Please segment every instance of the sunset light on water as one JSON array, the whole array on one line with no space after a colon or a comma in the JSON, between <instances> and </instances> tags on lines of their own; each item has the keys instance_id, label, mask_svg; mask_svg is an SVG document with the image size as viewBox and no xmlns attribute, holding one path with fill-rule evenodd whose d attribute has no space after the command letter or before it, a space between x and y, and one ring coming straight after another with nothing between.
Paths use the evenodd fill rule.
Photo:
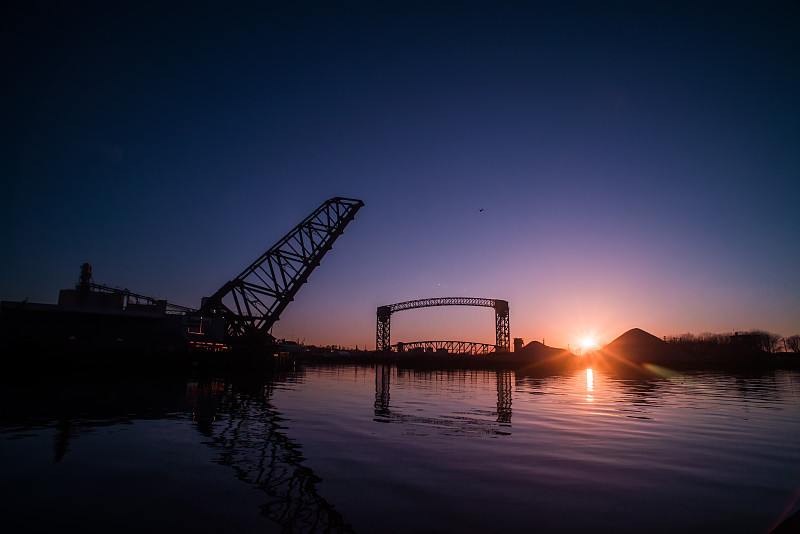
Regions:
<instances>
[{"instance_id":1,"label":"sunset light on water","mask_svg":"<svg viewBox=\"0 0 800 534\"><path fill-rule=\"evenodd\" d=\"M99 532L114 524L142 530L155 519L193 531L236 526L241 531L306 532L323 525L327 532L514 532L689 533L724 532L730 534L764 533L791 508L798 490L800 467L794 458L800 447L800 377L795 370L736 376L695 372L669 378L623 379L590 368L557 375L477 370L415 370L384 366L307 366L260 379L190 379L186 381L119 381L111 387L61 381L46 388L5 387L2 393L18 407L0 416L0 454L6 482L15 488L0 504L5 518L27 518L16 531L42 531L79 523L83 532ZM40 415L33 421L19 415L19 407L41 406ZM102 505L87 514L71 496ZM96 399L97 410L82 404L75 393ZM161 454L147 452L155 441L164 447ZM36 513L43 501L48 503L48 514ZM130 499L135 499L138 514L130 515ZM47 417L56 404L58 418Z\"/></svg>"}]
</instances>

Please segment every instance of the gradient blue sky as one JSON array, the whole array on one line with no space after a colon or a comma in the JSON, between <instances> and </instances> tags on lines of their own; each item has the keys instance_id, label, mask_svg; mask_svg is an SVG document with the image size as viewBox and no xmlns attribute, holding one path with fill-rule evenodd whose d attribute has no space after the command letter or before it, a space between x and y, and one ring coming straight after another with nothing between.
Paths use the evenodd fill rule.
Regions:
<instances>
[{"instance_id":1,"label":"gradient blue sky","mask_svg":"<svg viewBox=\"0 0 800 534\"><path fill-rule=\"evenodd\" d=\"M275 334L311 343L374 347L376 306L419 298L461 295L509 300L512 336L563 347L590 333L606 342L634 326L658 335L762 328L784 335L800 333L800 5L792 2L497 2L413 2L71 3L11 1L0 7L3 113L0 299L56 302L58 289L73 286L84 260L94 265L95 280L192 306L243 269L323 201L336 195L363 199L365 205L273 329ZM494 342L493 312L482 308L441 308L397 313L392 320L392 342L439 338Z\"/></svg>"}]
</instances>

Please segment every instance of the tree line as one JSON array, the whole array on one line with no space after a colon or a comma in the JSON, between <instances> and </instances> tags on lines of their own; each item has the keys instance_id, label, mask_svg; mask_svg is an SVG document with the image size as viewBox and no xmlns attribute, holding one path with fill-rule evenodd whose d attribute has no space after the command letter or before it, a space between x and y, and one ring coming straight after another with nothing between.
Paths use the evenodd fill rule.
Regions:
<instances>
[{"instance_id":1,"label":"tree line","mask_svg":"<svg viewBox=\"0 0 800 534\"><path fill-rule=\"evenodd\" d=\"M668 336L663 339L676 346L685 352L699 356L723 352L728 353L763 353L774 354L780 352L800 353L800 335L795 335L784 337L777 334L762 330L750 330L730 333L708 333L694 334L688 333L675 336Z\"/></svg>"}]
</instances>

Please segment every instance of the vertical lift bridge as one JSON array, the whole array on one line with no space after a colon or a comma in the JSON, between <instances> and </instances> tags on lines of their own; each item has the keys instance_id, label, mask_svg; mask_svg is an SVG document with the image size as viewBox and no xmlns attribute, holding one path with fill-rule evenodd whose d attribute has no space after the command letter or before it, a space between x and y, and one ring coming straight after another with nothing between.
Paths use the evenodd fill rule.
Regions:
<instances>
[{"instance_id":1,"label":"vertical lift bridge","mask_svg":"<svg viewBox=\"0 0 800 534\"><path fill-rule=\"evenodd\" d=\"M436 306L474 306L489 307L495 309L496 340L495 352L508 352L510 348L509 307L508 301L499 299L464 297L446 297L442 298L432 298L409 301L377 307L376 351L391 351L390 330L391 315L399 311Z\"/></svg>"}]
</instances>

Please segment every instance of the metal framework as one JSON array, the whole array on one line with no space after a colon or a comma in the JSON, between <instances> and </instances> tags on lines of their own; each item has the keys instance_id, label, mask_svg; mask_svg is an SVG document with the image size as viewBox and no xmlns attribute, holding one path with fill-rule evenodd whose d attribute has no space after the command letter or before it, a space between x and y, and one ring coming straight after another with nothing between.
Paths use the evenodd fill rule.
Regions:
<instances>
[{"instance_id":1,"label":"metal framework","mask_svg":"<svg viewBox=\"0 0 800 534\"><path fill-rule=\"evenodd\" d=\"M510 352L509 306L507 301L496 299L465 297L444 297L415 300L377 307L376 351L389 351L392 347L390 341L390 320L392 313L405 310L427 307L444 306L478 306L495 308L496 342L494 349L498 352Z\"/></svg>"},{"instance_id":2,"label":"metal framework","mask_svg":"<svg viewBox=\"0 0 800 534\"><path fill-rule=\"evenodd\" d=\"M81 270L79 281L76 285L76 293L85 295L89 293L117 294L122 296L122 306L126 307L131 304L152 306L168 314L174 314L181 315L193 313L195 309L167 302L168 301L144 295L135 293L127 289L98 284L93 282L92 267L88 262L81 265Z\"/></svg>"},{"instance_id":3,"label":"metal framework","mask_svg":"<svg viewBox=\"0 0 800 534\"><path fill-rule=\"evenodd\" d=\"M393 346L398 352L402 352L415 349L421 349L425 350L430 349L433 351L450 353L455 354L488 354L496 350L496 346L489 344L465 341L417 341L413 342L403 343L400 342Z\"/></svg>"},{"instance_id":4,"label":"metal framework","mask_svg":"<svg viewBox=\"0 0 800 534\"><path fill-rule=\"evenodd\" d=\"M332 247L333 243L343 232L348 223L353 220L357 211L364 205L361 200L338 197L326 201L235 278L225 284L210 297L204 298L198 314L225 317L228 336L235 339L246 337L267 337L268 332L323 257Z\"/></svg>"},{"instance_id":5,"label":"metal framework","mask_svg":"<svg viewBox=\"0 0 800 534\"><path fill-rule=\"evenodd\" d=\"M91 291L99 293L110 293L122 295L125 300L123 305L134 304L144 304L152 306L156 306L163 305L165 313L180 315L195 313L195 309L167 302L166 300L160 300L152 297L134 293L127 289L115 288L90 282L83 284L78 284L78 289L88 288Z\"/></svg>"}]
</instances>

